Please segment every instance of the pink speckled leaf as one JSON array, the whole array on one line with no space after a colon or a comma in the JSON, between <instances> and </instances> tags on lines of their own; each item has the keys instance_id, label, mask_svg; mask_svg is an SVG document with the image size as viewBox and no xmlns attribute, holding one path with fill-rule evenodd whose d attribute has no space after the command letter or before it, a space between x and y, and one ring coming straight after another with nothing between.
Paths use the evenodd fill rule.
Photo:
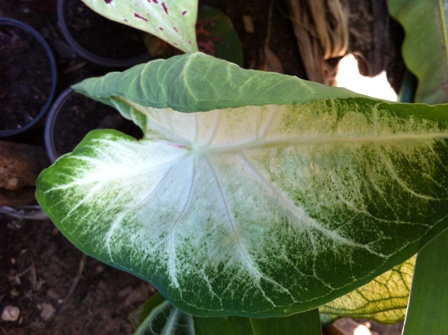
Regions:
<instances>
[{"instance_id":1,"label":"pink speckled leaf","mask_svg":"<svg viewBox=\"0 0 448 335\"><path fill-rule=\"evenodd\" d=\"M198 50L196 39L195 26L197 15L197 0L142 0L130 1L108 0L83 0L83 2L95 11L104 16L110 19L149 33L158 37L184 52L193 52Z\"/></svg>"}]
</instances>

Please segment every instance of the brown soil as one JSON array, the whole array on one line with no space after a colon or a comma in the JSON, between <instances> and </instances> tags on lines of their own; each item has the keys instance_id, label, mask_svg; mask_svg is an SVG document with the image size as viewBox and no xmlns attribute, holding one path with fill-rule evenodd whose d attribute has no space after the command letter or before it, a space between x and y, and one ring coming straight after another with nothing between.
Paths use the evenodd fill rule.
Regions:
<instances>
[{"instance_id":1,"label":"brown soil","mask_svg":"<svg viewBox=\"0 0 448 335\"><path fill-rule=\"evenodd\" d=\"M49 335L94 334L103 335L132 334L133 330L127 316L148 298L154 290L149 285L130 275L104 265L93 259L86 257L62 236L50 221L23 221L0 215L1 228L0 241L1 251L0 260L0 306L2 311L9 306L19 308L20 314L16 322L0 322L1 334L18 335Z\"/></svg>"},{"instance_id":2,"label":"brown soil","mask_svg":"<svg viewBox=\"0 0 448 335\"><path fill-rule=\"evenodd\" d=\"M127 316L152 295L153 290L149 284L129 274L112 268L85 256L70 243L55 227L50 220L36 221L15 219L0 212L0 335L55 335L86 334L104 335L133 334L133 328ZM63 38L56 21L56 1L41 0L17 2L13 0L0 1L0 16L10 17L28 23L43 35L53 50L58 66L59 78L56 96L69 86L88 77L101 75L111 70L90 63L77 56ZM37 128L22 135L7 139L10 141L29 143L44 148L42 123ZM7 311L20 314L14 321L8 321ZM33 84L33 87L45 87L42 82Z\"/></svg>"},{"instance_id":3,"label":"brown soil","mask_svg":"<svg viewBox=\"0 0 448 335\"><path fill-rule=\"evenodd\" d=\"M61 104L57 114L55 116L53 133L54 137L53 142L55 146L55 156L58 157L73 150L77 144L79 144L86 134L92 130L102 128L115 129L140 139L143 135L141 130L135 124L130 121L125 119L111 107L88 98L72 91Z\"/></svg>"},{"instance_id":4,"label":"brown soil","mask_svg":"<svg viewBox=\"0 0 448 335\"><path fill-rule=\"evenodd\" d=\"M19 27L3 24L0 27L0 104L2 107L0 114L0 131L11 131L25 126L34 120L34 119L41 111L50 96L52 89L52 73L50 61L44 48L36 38L28 32Z\"/></svg>"}]
</instances>

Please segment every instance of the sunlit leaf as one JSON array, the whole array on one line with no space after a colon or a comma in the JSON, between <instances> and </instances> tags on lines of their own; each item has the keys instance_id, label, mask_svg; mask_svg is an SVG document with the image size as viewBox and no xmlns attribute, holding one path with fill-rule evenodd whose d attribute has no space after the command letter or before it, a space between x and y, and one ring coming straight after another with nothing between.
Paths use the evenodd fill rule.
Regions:
<instances>
[{"instance_id":1,"label":"sunlit leaf","mask_svg":"<svg viewBox=\"0 0 448 335\"><path fill-rule=\"evenodd\" d=\"M357 318L366 318L375 320L384 323L394 323L404 320L411 287L416 257L415 256L410 259L375 278L370 282L343 296L320 307L320 312L336 316L347 316Z\"/></svg>"},{"instance_id":2,"label":"sunlit leaf","mask_svg":"<svg viewBox=\"0 0 448 335\"><path fill-rule=\"evenodd\" d=\"M197 53L141 65L127 71L85 81L74 88L118 108L125 117L132 119L144 129L146 136L140 141L114 131L91 132L72 154L63 157L41 175L38 181L37 200L64 234L83 251L103 261L148 280L174 305L185 312L203 316L281 316L315 308L367 283L388 269L403 262L417 252L422 238L435 235L448 225L447 106L388 103L363 97L349 91L325 86L278 74L244 70L230 63Z\"/></svg>"}]
</instances>

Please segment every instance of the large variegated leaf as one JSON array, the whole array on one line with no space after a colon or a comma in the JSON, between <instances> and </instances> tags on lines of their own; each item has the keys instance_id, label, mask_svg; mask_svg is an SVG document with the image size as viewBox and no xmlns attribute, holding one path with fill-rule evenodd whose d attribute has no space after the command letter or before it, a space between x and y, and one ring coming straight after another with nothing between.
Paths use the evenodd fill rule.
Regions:
<instances>
[{"instance_id":1,"label":"large variegated leaf","mask_svg":"<svg viewBox=\"0 0 448 335\"><path fill-rule=\"evenodd\" d=\"M189 313L207 316L229 315L256 316L286 315L319 306L360 286L413 255L418 249L421 239L436 234L448 224L448 146L447 107L386 103L362 97L348 91L327 87L278 74L244 70L234 65L200 54L191 54L138 66L125 72L86 81L74 88L113 106L145 129L146 136L139 141L114 131L91 132L72 154L63 157L41 175L38 181L37 200L65 235L86 253L150 281L177 307Z\"/></svg>"},{"instance_id":2,"label":"large variegated leaf","mask_svg":"<svg viewBox=\"0 0 448 335\"><path fill-rule=\"evenodd\" d=\"M196 0L137 0L133 1L111 0L81 0L87 5L95 11L104 16L110 19L149 33L158 37L184 52L192 52L197 51L196 32L195 27L197 15L198 3Z\"/></svg>"}]
</instances>

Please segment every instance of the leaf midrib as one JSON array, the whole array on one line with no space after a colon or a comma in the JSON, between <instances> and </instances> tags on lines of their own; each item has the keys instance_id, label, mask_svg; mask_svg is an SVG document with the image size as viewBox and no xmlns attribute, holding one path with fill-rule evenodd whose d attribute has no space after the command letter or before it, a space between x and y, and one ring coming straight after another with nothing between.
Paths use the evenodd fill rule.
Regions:
<instances>
[{"instance_id":1,"label":"leaf midrib","mask_svg":"<svg viewBox=\"0 0 448 335\"><path fill-rule=\"evenodd\" d=\"M199 155L210 155L236 153L256 149L274 147L303 146L333 145L356 144L393 142L395 145L397 141L420 141L446 139L448 138L448 132L441 132L439 133L409 134L399 134L351 136L333 136L304 136L292 137L285 139L281 138L267 141L258 139L250 142L238 142L227 145L212 145L198 146L192 145L191 151Z\"/></svg>"}]
</instances>

